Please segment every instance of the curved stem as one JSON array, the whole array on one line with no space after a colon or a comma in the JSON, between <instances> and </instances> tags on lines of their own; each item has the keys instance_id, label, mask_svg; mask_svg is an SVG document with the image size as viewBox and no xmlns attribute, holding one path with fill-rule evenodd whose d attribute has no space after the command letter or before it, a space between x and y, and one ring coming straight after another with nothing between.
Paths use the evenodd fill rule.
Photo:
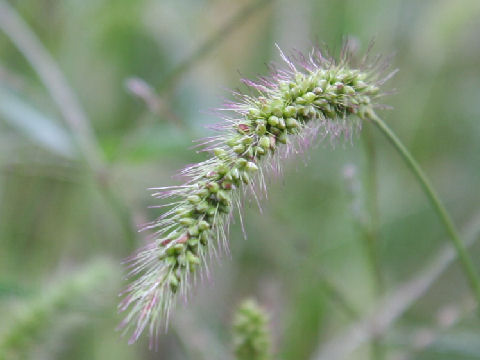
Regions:
<instances>
[{"instance_id":1,"label":"curved stem","mask_svg":"<svg viewBox=\"0 0 480 360\"><path fill-rule=\"evenodd\" d=\"M480 304L480 279L476 271L472 261L459 237L458 232L449 214L441 202L432 185L420 166L393 131L389 128L387 124L373 112L370 112L365 116L370 119L377 127L388 139L397 150L416 177L430 201L434 209L445 228L451 240L456 251L463 270L468 280L473 293L476 298L478 304Z\"/></svg>"}]
</instances>

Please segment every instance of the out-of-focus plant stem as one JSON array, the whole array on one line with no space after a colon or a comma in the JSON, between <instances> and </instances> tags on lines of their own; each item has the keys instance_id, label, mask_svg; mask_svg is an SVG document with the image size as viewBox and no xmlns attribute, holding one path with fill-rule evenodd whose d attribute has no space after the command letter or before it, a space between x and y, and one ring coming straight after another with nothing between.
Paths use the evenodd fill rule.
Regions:
<instances>
[{"instance_id":1,"label":"out-of-focus plant stem","mask_svg":"<svg viewBox=\"0 0 480 360\"><path fill-rule=\"evenodd\" d=\"M359 315L358 311L347 301L345 297L333 282L330 281L325 275L321 275L321 280L323 287L329 298L332 302L340 308L345 315L352 319L358 319Z\"/></svg>"},{"instance_id":2,"label":"out-of-focus plant stem","mask_svg":"<svg viewBox=\"0 0 480 360\"><path fill-rule=\"evenodd\" d=\"M316 360L339 360L344 359L361 346L380 334L385 332L420 298L426 294L428 290L458 256L457 252L448 244L431 259L427 265L410 279L401 284L380 299L375 306L373 312L350 326L341 334L319 345L312 358ZM477 213L461 233L466 240L465 245L469 247L479 240L480 230L480 213Z\"/></svg>"},{"instance_id":3,"label":"out-of-focus plant stem","mask_svg":"<svg viewBox=\"0 0 480 360\"><path fill-rule=\"evenodd\" d=\"M478 304L480 304L480 279L471 259L467 252L463 243L458 234L458 232L449 214L440 200L430 181L417 162L405 146L396 135L388 126L384 121L373 112L369 112L368 117L387 138L389 141L399 153L407 165L414 174L431 203L440 220L444 226L455 249L463 271L467 279Z\"/></svg>"},{"instance_id":4,"label":"out-of-focus plant stem","mask_svg":"<svg viewBox=\"0 0 480 360\"><path fill-rule=\"evenodd\" d=\"M378 296L382 294L384 289L384 285L379 256L378 240L379 226L378 193L377 170L377 157L375 145L370 127L366 124L363 129L366 158L366 207L368 210L368 222L363 232L364 245L365 247L374 279L375 294ZM372 359L376 360L383 360L384 354L381 337L374 337L371 342Z\"/></svg>"},{"instance_id":5,"label":"out-of-focus plant stem","mask_svg":"<svg viewBox=\"0 0 480 360\"><path fill-rule=\"evenodd\" d=\"M39 77L63 116L67 124L70 128L73 134L78 146L81 150L85 159L94 170L101 166L101 153L98 148L96 138L89 122L76 97L67 82L58 65L35 34L20 16L15 9L4 0L0 0L0 28L25 57Z\"/></svg>"},{"instance_id":6,"label":"out-of-focus plant stem","mask_svg":"<svg viewBox=\"0 0 480 360\"><path fill-rule=\"evenodd\" d=\"M73 91L65 78L58 65L38 38L16 11L5 0L0 0L0 28L29 62L36 72L60 111L73 136L85 162L90 170L90 175L104 198L120 221L125 233L127 246L129 250L135 247L136 239L136 234L129 209L120 200L111 186L109 171L103 159L103 155L90 122Z\"/></svg>"},{"instance_id":7,"label":"out-of-focus plant stem","mask_svg":"<svg viewBox=\"0 0 480 360\"><path fill-rule=\"evenodd\" d=\"M366 195L366 204L368 211L368 225L365 231L364 237L366 250L367 250L373 274L374 274L376 291L377 294L382 293L384 285L379 256L378 240L379 230L378 188L377 173L377 154L371 130L369 126L364 126L363 130L366 158Z\"/></svg>"},{"instance_id":8,"label":"out-of-focus plant stem","mask_svg":"<svg viewBox=\"0 0 480 360\"><path fill-rule=\"evenodd\" d=\"M256 0L248 4L242 8L228 21L202 44L188 57L171 71L159 86L158 92L160 93L167 92L178 79L183 74L187 71L197 62L201 59L213 49L221 43L234 31L243 24L247 19L273 0Z\"/></svg>"},{"instance_id":9,"label":"out-of-focus plant stem","mask_svg":"<svg viewBox=\"0 0 480 360\"><path fill-rule=\"evenodd\" d=\"M43 288L41 293L35 296L24 304L7 329L0 338L0 359L17 359L19 354L26 355L30 353L34 344L40 339L48 336L48 328L57 322L68 313L73 313L76 305L87 302L94 304L93 298L106 289L105 283L111 283L119 269L108 261L104 260L97 260L76 271L64 278L56 281L51 285Z\"/></svg>"}]
</instances>

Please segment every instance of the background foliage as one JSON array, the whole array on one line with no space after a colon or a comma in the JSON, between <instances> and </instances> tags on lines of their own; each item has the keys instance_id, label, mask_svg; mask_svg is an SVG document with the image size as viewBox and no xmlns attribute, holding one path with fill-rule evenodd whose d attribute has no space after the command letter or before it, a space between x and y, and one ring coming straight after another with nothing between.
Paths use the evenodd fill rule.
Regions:
<instances>
[{"instance_id":1,"label":"background foliage","mask_svg":"<svg viewBox=\"0 0 480 360\"><path fill-rule=\"evenodd\" d=\"M367 126L375 146L379 209L376 249L381 277L375 276L362 235L363 221L369 218L368 176L372 168L364 134L352 144L321 144L304 159L288 161L283 178L273 178L261 215L254 201L246 204L245 221L248 238L244 241L239 223L231 227L231 254L211 265L211 277L196 288L188 305L178 305L169 332L160 338L160 352L148 352L146 338L131 347L113 330L121 318L116 312L117 292L122 288L120 260L144 242L146 234L136 233L136 227L160 214L146 188L177 183L171 176L184 165L203 158L190 149L193 140L209 134L204 125L217 121L208 110L220 105L228 88L240 87L238 79L266 73L265 63L280 59L274 43L285 49L307 50L316 41L325 42L335 54L347 34L363 51L372 37L377 38L374 52L395 53L393 63L401 72L388 84L399 91L384 101L395 108L382 114L426 169L460 227L467 226L471 239L478 240L480 185L480 3L476 0L363 0L270 0L147 0L125 1L101 0L10 0L11 5L53 57L84 112L92 133L73 127L59 105L5 29L0 34L0 320L0 347L10 359L230 359L232 355L230 330L234 308L245 296L255 296L270 313L275 353L282 359L314 359L351 325L369 314L381 314L383 294L405 294L409 289L395 293L400 286L422 275L446 243L445 234L413 178L385 140ZM480 359L479 326L463 276L453 263L385 328L379 327L379 340L360 344L347 359ZM475 245L470 251L475 260L480 251ZM83 282L83 276L97 278Z\"/></svg>"}]
</instances>

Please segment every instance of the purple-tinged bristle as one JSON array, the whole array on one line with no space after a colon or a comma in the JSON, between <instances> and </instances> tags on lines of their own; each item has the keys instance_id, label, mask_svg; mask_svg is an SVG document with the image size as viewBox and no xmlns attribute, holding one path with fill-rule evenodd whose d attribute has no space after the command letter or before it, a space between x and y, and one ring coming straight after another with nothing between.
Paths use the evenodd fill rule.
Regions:
<instances>
[{"instance_id":1,"label":"purple-tinged bristle","mask_svg":"<svg viewBox=\"0 0 480 360\"><path fill-rule=\"evenodd\" d=\"M361 129L362 120L378 105L374 102L381 94L379 87L395 73L386 74L386 61L379 56L371 61L365 56L358 67L353 67L350 45L345 45L338 61L318 48L313 48L306 56L298 51L291 55L284 54L277 45L280 55L287 66L270 65L271 76L260 76L255 80L241 79L248 92L232 91L235 101L229 100L214 112L222 121L208 127L217 134L197 141L193 148L211 155L206 161L187 165L176 176L185 180L182 185L151 188L154 197L160 199L172 199L170 203L158 205L165 210L156 220L144 225L143 229L153 232L147 245L125 261L131 283L122 294L119 310L129 312L120 326L125 332L134 327L129 343L135 342L148 325L150 336L150 347L157 346L156 338L161 327L166 329L170 314L178 295L187 300L190 286L199 274L202 279L204 273L209 276L207 259L219 257L220 252L228 252L228 235L234 208L239 209L241 230L246 237L245 225L241 213L246 193L255 201L261 212L261 200L267 197L268 186L265 177L269 174L280 176L286 160L300 154L308 159L310 148L324 139L330 139L332 146L341 139L351 141L355 133Z\"/></svg>"}]
</instances>

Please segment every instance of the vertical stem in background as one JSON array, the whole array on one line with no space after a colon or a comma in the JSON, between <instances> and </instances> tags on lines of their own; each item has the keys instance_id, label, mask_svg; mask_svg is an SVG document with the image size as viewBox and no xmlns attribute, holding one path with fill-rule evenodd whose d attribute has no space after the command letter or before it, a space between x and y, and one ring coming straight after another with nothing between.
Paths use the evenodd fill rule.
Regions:
<instances>
[{"instance_id":1,"label":"vertical stem in background","mask_svg":"<svg viewBox=\"0 0 480 360\"><path fill-rule=\"evenodd\" d=\"M351 319L358 319L359 315L358 311L354 308L337 287L336 285L325 276L321 275L321 281L325 291L330 299L335 305L339 307L341 311Z\"/></svg>"},{"instance_id":2,"label":"vertical stem in background","mask_svg":"<svg viewBox=\"0 0 480 360\"><path fill-rule=\"evenodd\" d=\"M370 124L366 124L363 129L366 158L366 207L368 210L368 222L364 231L364 243L367 254L374 279L375 294L377 298L383 293L384 287L383 279L379 257L378 239L379 227L378 193L377 170L377 160L375 144L373 140L373 135L370 128ZM372 339L371 344L372 359L379 360L384 359L384 352L380 335Z\"/></svg>"},{"instance_id":3,"label":"vertical stem in background","mask_svg":"<svg viewBox=\"0 0 480 360\"><path fill-rule=\"evenodd\" d=\"M377 171L377 156L372 134L369 124L363 128L366 158L366 168L367 172L366 177L366 204L368 211L368 227L365 234L365 243L369 255L371 267L375 278L375 288L377 295L382 293L384 289L384 285L379 256L378 240L379 228L378 190Z\"/></svg>"},{"instance_id":4,"label":"vertical stem in background","mask_svg":"<svg viewBox=\"0 0 480 360\"><path fill-rule=\"evenodd\" d=\"M419 182L424 192L427 196L450 238L458 256L460 264L478 304L480 304L480 280L471 259L466 250L463 243L460 238L457 230L447 211L441 202L438 196L426 175L408 150L392 130L388 126L384 121L373 112L370 112L365 116L372 121L376 126L387 138L399 153L407 165L413 173Z\"/></svg>"}]
</instances>

